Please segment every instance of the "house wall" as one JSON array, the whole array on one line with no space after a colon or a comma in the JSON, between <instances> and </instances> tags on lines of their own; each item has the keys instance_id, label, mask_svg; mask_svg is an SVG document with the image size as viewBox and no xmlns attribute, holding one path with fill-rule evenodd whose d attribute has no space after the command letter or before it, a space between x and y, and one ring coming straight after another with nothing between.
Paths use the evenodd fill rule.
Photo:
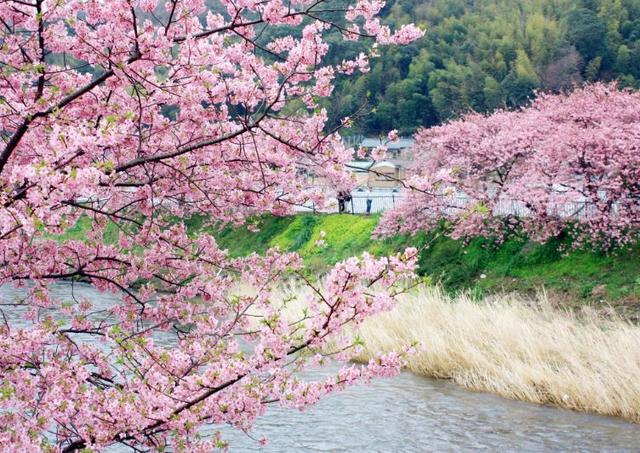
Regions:
<instances>
[{"instance_id":1,"label":"house wall","mask_svg":"<svg viewBox=\"0 0 640 453\"><path fill-rule=\"evenodd\" d=\"M395 166L393 167L381 166L372 168L376 172L368 172L367 185L371 190L380 189L390 189L403 187L401 182L406 175L406 169Z\"/></svg>"}]
</instances>

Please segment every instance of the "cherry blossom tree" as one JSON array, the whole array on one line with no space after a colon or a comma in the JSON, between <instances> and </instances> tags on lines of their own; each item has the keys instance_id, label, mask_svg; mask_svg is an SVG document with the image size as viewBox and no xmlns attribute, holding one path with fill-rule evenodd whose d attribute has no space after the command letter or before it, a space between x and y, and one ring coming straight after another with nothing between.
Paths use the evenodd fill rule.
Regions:
<instances>
[{"instance_id":1,"label":"cherry blossom tree","mask_svg":"<svg viewBox=\"0 0 640 453\"><path fill-rule=\"evenodd\" d=\"M352 155L334 131L325 131L326 116L317 101L330 94L334 77L368 69L368 54L332 66L323 65L326 33L339 33L347 40L366 39L381 45L409 43L423 34L411 24L393 32L375 17L385 3L377 0L353 2L330 0L221 0L213 10L202 0L12 0L0 2L0 285L23 286L23 300L2 300L0 334L0 451L96 451L118 443L136 450L209 451L226 446L222 438L204 426L230 424L246 431L271 403L301 408L355 381L398 372L403 354L389 354L362 366L347 367L323 382L305 382L297 376L300 369L323 361L330 341L336 358L349 359L357 343L343 327L361 322L367 315L390 308L405 279L412 276L415 251L388 258L357 257L335 266L322 286L308 281L314 290L303 319L288 321L281 305L273 303L272 290L284 279L303 274L299 257L273 250L264 257L230 258L210 234L189 232L181 219L198 214L211 222L241 222L258 213L285 214L295 205L312 200L320 206L324 195L305 186L303 175L310 171L341 187L351 183L342 166ZM105 308L90 299L65 301L51 293L51 283L81 279L101 291L121 294L121 302ZM93 226L81 240L60 240L59 235L86 217ZM250 297L234 290L239 281L255 290ZM103 240L108 229L118 231L115 244Z\"/></svg>"},{"instance_id":2,"label":"cherry blossom tree","mask_svg":"<svg viewBox=\"0 0 640 453\"><path fill-rule=\"evenodd\" d=\"M490 115L472 113L448 124L419 132L416 141L418 157L408 184L413 190L399 209L386 216L379 227L382 234L398 231L412 232L433 227L443 219L448 219L453 237L480 235L502 238L515 231L527 233L531 238L543 241L568 230L576 237L576 244L588 242L605 248L633 240L640 224L640 93L620 89L614 84L594 84L562 95L540 94L531 106L517 111L499 111Z\"/></svg>"}]
</instances>

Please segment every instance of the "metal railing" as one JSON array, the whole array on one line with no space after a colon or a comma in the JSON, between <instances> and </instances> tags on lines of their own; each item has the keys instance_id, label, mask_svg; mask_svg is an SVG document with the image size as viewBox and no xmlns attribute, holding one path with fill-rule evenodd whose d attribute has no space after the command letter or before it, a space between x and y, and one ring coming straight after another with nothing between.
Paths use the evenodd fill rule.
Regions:
<instances>
[{"instance_id":1,"label":"metal railing","mask_svg":"<svg viewBox=\"0 0 640 453\"><path fill-rule=\"evenodd\" d=\"M404 195L400 193L395 193L379 195L372 194L362 195L355 193L351 195L351 199L345 203L345 211L354 214L368 214L379 213L389 209L393 209L404 199Z\"/></svg>"},{"instance_id":2,"label":"metal railing","mask_svg":"<svg viewBox=\"0 0 640 453\"><path fill-rule=\"evenodd\" d=\"M344 202L344 213L362 215L380 213L398 206L407 196L401 192L356 192L351 193L351 198ZM550 203L544 208L548 216L559 218L574 218L580 220L584 220L596 217L598 213L598 207L592 201L573 201L571 202L558 202ZM529 217L533 215L533 210L522 201L510 199L502 199L495 204L492 210L493 216L500 216ZM477 202L465 196L444 197L440 212L448 216L454 216L470 209ZM339 212L339 201L334 197L322 211L326 213ZM309 212L320 212L311 204L303 207L299 207L298 211ZM613 215L619 212L619 206L615 203L610 210Z\"/></svg>"}]
</instances>

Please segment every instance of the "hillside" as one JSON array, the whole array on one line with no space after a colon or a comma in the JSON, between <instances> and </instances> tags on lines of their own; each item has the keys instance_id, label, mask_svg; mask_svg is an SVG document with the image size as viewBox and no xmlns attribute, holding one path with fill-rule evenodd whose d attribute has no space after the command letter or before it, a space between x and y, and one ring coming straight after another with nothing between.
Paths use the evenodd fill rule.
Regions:
<instances>
[{"instance_id":1,"label":"hillside","mask_svg":"<svg viewBox=\"0 0 640 453\"><path fill-rule=\"evenodd\" d=\"M413 22L425 29L425 36L413 44L379 48L379 57L372 60L370 73L338 77L333 95L320 101L328 112L328 128L332 130L348 115L354 127L343 132L348 135L379 135L397 128L402 135L412 135L418 128L439 124L470 110L489 112L503 107L512 108L526 104L537 90L558 92L586 82L620 80L620 86L640 88L640 0L388 0L381 14L384 22L394 27ZM336 29L326 38L331 47L324 63L337 64L368 49L364 41L345 41ZM258 40L259 45L265 44L277 34L301 34L299 26L266 31ZM225 15L227 9L216 0L206 0L208 10ZM345 19L337 7L330 17L339 25ZM166 105L163 110L168 117L174 117L177 111L174 105ZM168 13L160 7L154 14L162 21ZM62 59L61 55L52 54L47 57L52 62ZM99 68L87 67L85 71L98 74ZM288 109L303 108L303 103L294 103Z\"/></svg>"},{"instance_id":2,"label":"hillside","mask_svg":"<svg viewBox=\"0 0 640 453\"><path fill-rule=\"evenodd\" d=\"M345 116L352 116L367 101L366 114L356 121L351 133L376 134L396 129L407 136L419 127L438 124L470 109L483 112L502 107L515 107L526 103L537 89L557 92L586 81L619 79L622 86L638 87L640 76L640 0L390 0L383 11L388 22L394 25L411 22L421 25L426 31L424 38L410 45L382 50L381 57L374 61L369 74L340 81L333 97L325 103L334 122ZM357 44L348 46L336 45L329 57L336 62L361 48Z\"/></svg>"}]
</instances>

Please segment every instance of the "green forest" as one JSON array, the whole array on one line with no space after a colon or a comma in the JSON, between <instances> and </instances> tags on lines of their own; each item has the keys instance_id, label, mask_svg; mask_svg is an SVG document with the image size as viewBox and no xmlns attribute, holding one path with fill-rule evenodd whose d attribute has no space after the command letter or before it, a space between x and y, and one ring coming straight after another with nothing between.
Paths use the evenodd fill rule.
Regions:
<instances>
[{"instance_id":1,"label":"green forest","mask_svg":"<svg viewBox=\"0 0 640 453\"><path fill-rule=\"evenodd\" d=\"M584 82L619 80L621 86L640 87L640 0L390 0L383 11L386 22L395 26L413 21L426 30L425 36L414 44L381 50L380 57L372 61L370 73L339 80L334 95L325 104L334 123L346 116L357 116L353 127L346 133L375 135L396 129L407 136L420 127L439 124L470 110L486 112L505 107L512 108L529 102L536 90L558 92ZM359 51L360 44L344 43L336 36L329 59L337 61Z\"/></svg>"}]
</instances>

